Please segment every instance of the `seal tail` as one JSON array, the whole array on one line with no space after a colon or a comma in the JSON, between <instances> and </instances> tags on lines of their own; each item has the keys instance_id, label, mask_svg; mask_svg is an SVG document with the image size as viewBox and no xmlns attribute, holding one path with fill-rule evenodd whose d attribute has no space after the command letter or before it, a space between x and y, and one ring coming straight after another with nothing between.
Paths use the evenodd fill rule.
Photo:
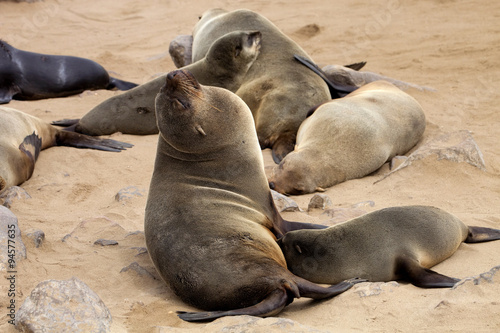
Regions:
<instances>
[{"instance_id":1,"label":"seal tail","mask_svg":"<svg viewBox=\"0 0 500 333\"><path fill-rule=\"evenodd\" d=\"M318 67L318 66L306 58L298 55L294 55L296 60L310 69L322 78L327 84L330 91L331 97L333 99L340 98L359 88L356 86L343 86L336 84L329 80L323 70Z\"/></svg>"},{"instance_id":2,"label":"seal tail","mask_svg":"<svg viewBox=\"0 0 500 333\"><path fill-rule=\"evenodd\" d=\"M52 125L63 127L69 127L78 123L80 119L61 119L63 120L59 120L51 122Z\"/></svg>"},{"instance_id":3,"label":"seal tail","mask_svg":"<svg viewBox=\"0 0 500 333\"><path fill-rule=\"evenodd\" d=\"M87 148L115 152L119 152L122 150L133 147L133 145L128 143L118 141L110 139L103 139L90 136L74 132L64 131L58 131L56 138L56 144L60 146L67 146L79 148Z\"/></svg>"},{"instance_id":4,"label":"seal tail","mask_svg":"<svg viewBox=\"0 0 500 333\"><path fill-rule=\"evenodd\" d=\"M126 81L121 80L113 77L110 77L110 81L106 89L109 90L115 89L116 88L123 91L129 90L138 86L138 84Z\"/></svg>"},{"instance_id":5,"label":"seal tail","mask_svg":"<svg viewBox=\"0 0 500 333\"><path fill-rule=\"evenodd\" d=\"M473 243L486 242L496 240L500 240L500 229L494 229L490 228L473 226L468 226L468 233L467 237L464 242L467 243Z\"/></svg>"}]
</instances>

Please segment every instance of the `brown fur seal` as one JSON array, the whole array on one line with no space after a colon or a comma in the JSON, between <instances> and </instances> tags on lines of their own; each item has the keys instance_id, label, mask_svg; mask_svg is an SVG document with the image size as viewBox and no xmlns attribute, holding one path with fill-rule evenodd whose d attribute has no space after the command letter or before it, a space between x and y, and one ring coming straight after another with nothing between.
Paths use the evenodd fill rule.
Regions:
<instances>
[{"instance_id":1,"label":"brown fur seal","mask_svg":"<svg viewBox=\"0 0 500 333\"><path fill-rule=\"evenodd\" d=\"M421 107L415 99L386 81L377 81L364 86L343 98L333 100L320 106L303 123L299 129L295 150L287 156L279 165L274 168L269 180L271 188L281 193L296 194L311 193L350 179L362 177L376 170L394 156L408 152L420 139L425 129L425 116Z\"/></svg>"},{"instance_id":2,"label":"brown fur seal","mask_svg":"<svg viewBox=\"0 0 500 333\"><path fill-rule=\"evenodd\" d=\"M154 171L150 186L145 216L145 235L148 251L157 270L168 285L183 301L208 312L180 313L180 318L189 321L203 321L231 315L269 316L279 312L296 297L308 297L320 299L336 295L350 288L358 280L342 282L327 289L290 274L275 238L290 230L314 226L284 221L276 210L265 176L263 163L251 112L243 101L233 93L222 88L201 86L188 71L175 71L167 74L166 83L156 98L156 113L160 133Z\"/></svg>"},{"instance_id":3,"label":"brown fur seal","mask_svg":"<svg viewBox=\"0 0 500 333\"><path fill-rule=\"evenodd\" d=\"M109 98L91 110L81 120L69 120L55 121L53 125L70 126L67 130L71 130L90 135L107 135L117 132L128 134L145 135L158 133L154 109L154 101L156 95L165 82L166 74L158 78L122 94ZM191 72L201 84L222 87L234 91L240 86L241 81L258 56L261 42L261 34L257 31L236 31L224 35L214 42L206 57L183 68Z\"/></svg>"},{"instance_id":4,"label":"brown fur seal","mask_svg":"<svg viewBox=\"0 0 500 333\"><path fill-rule=\"evenodd\" d=\"M452 287L458 280L435 272L429 269L452 255L462 242L473 243L500 239L500 230L480 227L467 226L456 217L438 208L427 206L405 206L387 208L367 214L322 230L300 230L287 233L280 241L289 269L297 275L317 283L335 283L356 275L371 281L386 281L404 279L419 287L429 288Z\"/></svg>"},{"instance_id":5,"label":"brown fur seal","mask_svg":"<svg viewBox=\"0 0 500 333\"><path fill-rule=\"evenodd\" d=\"M121 90L127 90L137 86L136 84L112 78L102 66L91 60L77 57L41 54L19 50L0 40L0 104L9 103L12 99L27 100L32 100L68 96L81 93L85 90L108 89L117 88Z\"/></svg>"},{"instance_id":6,"label":"brown fur seal","mask_svg":"<svg viewBox=\"0 0 500 333\"><path fill-rule=\"evenodd\" d=\"M40 150L55 146L69 146L81 148L90 148L108 151L119 151L133 146L130 144L108 139L100 139L76 133L62 131L51 125L35 117L14 109L0 106L0 192L11 186L18 185L29 179L33 172Z\"/></svg>"},{"instance_id":7,"label":"brown fur seal","mask_svg":"<svg viewBox=\"0 0 500 333\"><path fill-rule=\"evenodd\" d=\"M310 59L304 50L292 40L280 31L274 24L264 17L254 12L247 10L239 10L228 12L222 9L213 9L204 13L194 29L192 52L194 62L205 56L214 40L231 31L238 30L258 30L262 32L263 43L259 57L247 73L241 86L236 92L249 106L254 116L256 128L261 148L272 148L274 161L278 163L288 152L293 150L297 131L308 112L313 106L323 103L331 99L328 87L321 77L295 60L294 56L298 55Z\"/></svg>"}]
</instances>

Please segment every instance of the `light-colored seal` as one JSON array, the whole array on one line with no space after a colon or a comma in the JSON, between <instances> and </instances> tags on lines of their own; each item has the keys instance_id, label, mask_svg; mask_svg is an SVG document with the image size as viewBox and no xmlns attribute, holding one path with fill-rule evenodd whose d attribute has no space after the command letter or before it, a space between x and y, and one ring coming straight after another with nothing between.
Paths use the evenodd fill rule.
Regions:
<instances>
[{"instance_id":1,"label":"light-colored seal","mask_svg":"<svg viewBox=\"0 0 500 333\"><path fill-rule=\"evenodd\" d=\"M236 92L249 106L254 116L256 128L261 148L272 148L274 161L278 163L288 152L293 150L298 128L311 108L331 99L327 84L315 73L295 60L296 54L312 61L302 48L278 29L274 24L264 17L254 12L247 10L237 10L230 12L220 9L213 9L204 13L194 29L192 50L193 60L196 61L204 57L214 40L227 33L236 30L259 30L262 34L263 41L260 55L248 72L241 86Z\"/></svg>"},{"instance_id":2,"label":"light-colored seal","mask_svg":"<svg viewBox=\"0 0 500 333\"><path fill-rule=\"evenodd\" d=\"M366 85L343 98L333 100L320 106L303 123L298 131L296 147L279 165L274 168L269 180L271 188L281 193L296 194L311 193L350 179L359 178L374 172L394 156L406 153L421 139L426 125L424 111L416 100L390 83L383 81L378 81Z\"/></svg>"},{"instance_id":3,"label":"light-colored seal","mask_svg":"<svg viewBox=\"0 0 500 333\"><path fill-rule=\"evenodd\" d=\"M14 109L0 106L0 193L10 186L18 185L29 179L33 172L36 161L41 150L57 145L62 146L69 146L81 148L90 148L108 151L119 151L133 146L129 144L109 139L103 139L91 137L76 133L63 131L35 117Z\"/></svg>"},{"instance_id":4,"label":"light-colored seal","mask_svg":"<svg viewBox=\"0 0 500 333\"><path fill-rule=\"evenodd\" d=\"M80 119L56 121L53 125L68 126L67 130L70 130L90 135L107 135L117 132L126 134L145 135L159 133L156 124L154 103L156 95L165 82L166 74L151 81L124 93L110 98L95 107ZM257 31L235 31L222 36L213 43L206 57L183 68L191 72L199 82L206 85L222 87L232 91L236 91L248 70L258 56L261 43L261 33Z\"/></svg>"},{"instance_id":5,"label":"light-colored seal","mask_svg":"<svg viewBox=\"0 0 500 333\"><path fill-rule=\"evenodd\" d=\"M289 230L313 226L284 221L276 210L265 176L262 156L255 131L251 112L243 101L233 93L222 88L201 86L188 71L175 71L167 74L166 83L156 98L156 113L160 133L154 171L151 181L145 215L145 238L149 254L158 272L174 292L185 302L208 312L180 313L180 318L189 321L211 320L222 316L243 315L268 316L279 312L296 297L326 298L336 295L350 288L358 280L342 282L326 289L289 273L276 239Z\"/></svg>"},{"instance_id":6,"label":"light-colored seal","mask_svg":"<svg viewBox=\"0 0 500 333\"><path fill-rule=\"evenodd\" d=\"M85 90L110 89L117 88L121 90L128 90L138 85L120 80L109 76L108 72L99 64L91 60L78 57L40 54L21 50L15 48L0 39L0 104L9 103L12 99L31 100L68 96L81 93Z\"/></svg>"},{"instance_id":7,"label":"light-colored seal","mask_svg":"<svg viewBox=\"0 0 500 333\"><path fill-rule=\"evenodd\" d=\"M289 269L297 275L317 283L334 283L356 275L371 281L387 281L404 279L419 287L452 287L458 280L435 272L429 269L452 255L462 242L473 243L500 239L500 230L480 227L467 226L452 214L432 206L405 206L382 209L333 226L323 230L300 230L287 233L280 241Z\"/></svg>"}]
</instances>

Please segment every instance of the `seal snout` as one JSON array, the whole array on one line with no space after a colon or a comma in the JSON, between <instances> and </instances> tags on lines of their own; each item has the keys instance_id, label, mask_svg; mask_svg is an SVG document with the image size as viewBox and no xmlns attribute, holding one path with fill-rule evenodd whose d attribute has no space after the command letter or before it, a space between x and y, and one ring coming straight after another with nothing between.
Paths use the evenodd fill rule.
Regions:
<instances>
[{"instance_id":1,"label":"seal snout","mask_svg":"<svg viewBox=\"0 0 500 333\"><path fill-rule=\"evenodd\" d=\"M188 71L182 70L176 70L167 74L165 86L160 90L173 98L172 94L173 95L178 91L182 94L187 91L192 89L197 90L201 89L200 85L196 79L193 74Z\"/></svg>"}]
</instances>

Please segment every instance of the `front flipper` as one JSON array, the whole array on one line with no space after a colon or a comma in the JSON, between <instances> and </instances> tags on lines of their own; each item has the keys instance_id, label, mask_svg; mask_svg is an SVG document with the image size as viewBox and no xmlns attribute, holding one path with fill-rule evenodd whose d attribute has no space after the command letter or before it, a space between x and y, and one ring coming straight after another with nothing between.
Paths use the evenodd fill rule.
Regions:
<instances>
[{"instance_id":1,"label":"front flipper","mask_svg":"<svg viewBox=\"0 0 500 333\"><path fill-rule=\"evenodd\" d=\"M461 280L443 275L429 269L422 267L417 261L417 260L406 257L398 259L397 268L397 273L401 276L406 279L414 285L418 287L425 288L450 288L452 287Z\"/></svg>"},{"instance_id":2,"label":"front flipper","mask_svg":"<svg viewBox=\"0 0 500 333\"><path fill-rule=\"evenodd\" d=\"M340 98L344 96L357 89L359 87L353 86L341 86L329 80L323 70L306 58L298 55L294 55L295 59L310 69L322 78L327 84L330 91L331 97L333 99Z\"/></svg>"},{"instance_id":3,"label":"front flipper","mask_svg":"<svg viewBox=\"0 0 500 333\"><path fill-rule=\"evenodd\" d=\"M257 304L249 307L239 309L224 311L194 312L187 312L177 311L179 318L189 322L193 322L210 321L225 316L248 315L262 317L272 316L280 312L289 302L289 297L285 289L277 289L267 296L264 300Z\"/></svg>"},{"instance_id":4,"label":"front flipper","mask_svg":"<svg viewBox=\"0 0 500 333\"><path fill-rule=\"evenodd\" d=\"M284 157L289 153L294 150L295 146L295 142L296 136L295 134L287 133L282 133L275 141L272 147L272 157L275 163L279 164Z\"/></svg>"},{"instance_id":5,"label":"front flipper","mask_svg":"<svg viewBox=\"0 0 500 333\"><path fill-rule=\"evenodd\" d=\"M88 148L106 151L117 152L133 147L133 145L128 143L118 141L110 139L103 139L82 134L74 132L63 131L59 131L56 137L56 141L57 145L62 146L67 146L79 148Z\"/></svg>"},{"instance_id":6,"label":"front flipper","mask_svg":"<svg viewBox=\"0 0 500 333\"><path fill-rule=\"evenodd\" d=\"M68 127L74 125L78 123L80 119L61 119L63 120L52 121L51 124L57 126L64 127Z\"/></svg>"},{"instance_id":7,"label":"front flipper","mask_svg":"<svg viewBox=\"0 0 500 333\"><path fill-rule=\"evenodd\" d=\"M496 240L500 240L500 230L496 229L489 228L483 227L469 226L468 229L468 235L464 242L469 243L475 243L491 241Z\"/></svg>"}]
</instances>

